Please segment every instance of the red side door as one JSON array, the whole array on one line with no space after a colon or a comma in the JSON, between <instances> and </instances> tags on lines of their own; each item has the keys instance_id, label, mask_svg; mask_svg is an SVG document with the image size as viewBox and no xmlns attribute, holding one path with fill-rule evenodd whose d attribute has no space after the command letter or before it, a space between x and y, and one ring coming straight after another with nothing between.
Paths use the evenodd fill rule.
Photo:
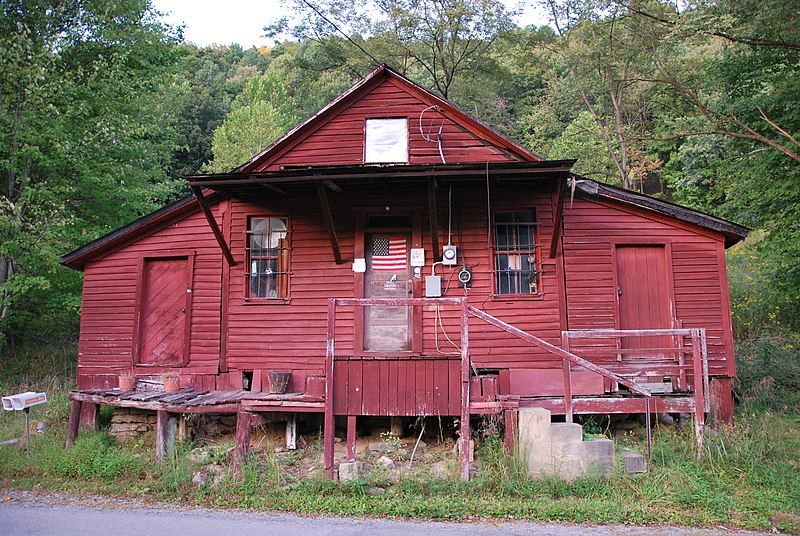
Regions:
<instances>
[{"instance_id":1,"label":"red side door","mask_svg":"<svg viewBox=\"0 0 800 536\"><path fill-rule=\"evenodd\" d=\"M140 295L138 345L138 363L147 365L174 366L184 365L187 357L188 309L191 297L189 260L186 256L176 258L165 258L145 259L143 266L142 286Z\"/></svg>"},{"instance_id":2,"label":"red side door","mask_svg":"<svg viewBox=\"0 0 800 536\"><path fill-rule=\"evenodd\" d=\"M620 329L630 330L651 329L668 329L672 327L670 311L670 295L665 246L617 245L616 250L618 311ZM622 340L622 348L667 348L673 346L670 337L627 337Z\"/></svg>"}]
</instances>

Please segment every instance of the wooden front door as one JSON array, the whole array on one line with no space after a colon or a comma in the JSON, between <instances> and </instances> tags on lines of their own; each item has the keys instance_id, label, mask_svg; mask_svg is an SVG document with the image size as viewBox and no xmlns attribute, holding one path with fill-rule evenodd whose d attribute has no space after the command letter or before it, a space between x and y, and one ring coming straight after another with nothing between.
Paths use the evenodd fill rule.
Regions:
<instances>
[{"instance_id":1,"label":"wooden front door","mask_svg":"<svg viewBox=\"0 0 800 536\"><path fill-rule=\"evenodd\" d=\"M616 250L618 312L620 329L629 330L652 329L668 329L672 327L670 311L670 290L665 246L639 245L617 245ZM670 337L626 337L622 339L622 348L667 348L673 346Z\"/></svg>"},{"instance_id":2,"label":"wooden front door","mask_svg":"<svg viewBox=\"0 0 800 536\"><path fill-rule=\"evenodd\" d=\"M365 234L366 270L364 280L364 297L369 298L410 298L413 294L413 281L409 263L409 251L411 238L408 233L386 233ZM412 347L412 308L400 306L369 306L364 308L364 350L374 352L391 352L410 351Z\"/></svg>"},{"instance_id":3,"label":"wooden front door","mask_svg":"<svg viewBox=\"0 0 800 536\"><path fill-rule=\"evenodd\" d=\"M138 363L143 365L178 366L185 364L188 340L188 317L191 298L189 257L178 257L176 258L153 258L144 260L140 296L138 342Z\"/></svg>"}]
</instances>

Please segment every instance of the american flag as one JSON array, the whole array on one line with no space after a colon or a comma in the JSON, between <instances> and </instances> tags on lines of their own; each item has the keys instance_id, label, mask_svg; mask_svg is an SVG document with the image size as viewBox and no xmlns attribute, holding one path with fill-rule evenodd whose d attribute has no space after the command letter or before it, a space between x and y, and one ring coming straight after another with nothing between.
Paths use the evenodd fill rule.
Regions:
<instances>
[{"instance_id":1,"label":"american flag","mask_svg":"<svg viewBox=\"0 0 800 536\"><path fill-rule=\"evenodd\" d=\"M406 237L398 237L376 236L373 238L372 269L376 271L405 271L407 266Z\"/></svg>"}]
</instances>

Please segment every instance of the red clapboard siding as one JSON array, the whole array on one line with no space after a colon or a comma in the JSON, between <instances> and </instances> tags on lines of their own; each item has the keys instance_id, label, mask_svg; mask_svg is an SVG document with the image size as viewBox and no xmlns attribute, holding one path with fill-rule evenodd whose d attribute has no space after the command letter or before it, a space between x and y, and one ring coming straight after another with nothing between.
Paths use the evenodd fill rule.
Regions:
<instances>
[{"instance_id":1,"label":"red clapboard siding","mask_svg":"<svg viewBox=\"0 0 800 536\"><path fill-rule=\"evenodd\" d=\"M188 363L182 370L189 374L216 374L219 366L220 280L222 257L216 241L204 217L199 211L86 264L84 271L84 287L80 330L78 367L79 385L116 385L117 374L134 366L134 334L136 325L134 314L139 281L139 262L145 256L163 256L164 252L175 251L181 256L194 255ZM162 371L162 366L142 368L142 373ZM185 297L186 288L184 284L181 293ZM213 210L219 211L219 204Z\"/></svg>"},{"instance_id":2,"label":"red clapboard siding","mask_svg":"<svg viewBox=\"0 0 800 536\"><path fill-rule=\"evenodd\" d=\"M572 208L565 207L563 241L564 245L569 325L570 329L619 328L616 293L617 277L614 268L614 253L617 244L664 245L668 259L668 272L672 279L672 318L685 328L707 328L710 373L720 375L733 374L732 334L729 313L726 305L727 291L724 284L724 257L719 261L724 242L722 236L636 209L610 203L576 199Z\"/></svg>"},{"instance_id":3,"label":"red clapboard siding","mask_svg":"<svg viewBox=\"0 0 800 536\"><path fill-rule=\"evenodd\" d=\"M276 170L290 166L363 164L365 119L379 117L408 118L409 128L409 162L413 164L425 164L442 163L437 143L425 141L420 130L420 115L429 105L412 93L403 83L387 77L370 91L330 119L290 148L260 163L256 171ZM507 151L497 147L468 130L463 126L435 111L429 110L423 115L423 132L429 135L430 123L434 122L433 134L437 134L441 125L442 151L448 163L520 160Z\"/></svg>"},{"instance_id":4,"label":"red clapboard siding","mask_svg":"<svg viewBox=\"0 0 800 536\"><path fill-rule=\"evenodd\" d=\"M227 292L222 296L223 258L204 217L197 212L86 265L79 353L79 384L115 385L117 372L132 367L137 266L142 256L172 250L195 254L188 363L185 372L202 380L219 372L221 343L224 348L228 368L235 377L240 370L292 369L294 387L302 389L305 377L323 370L326 336L327 299L354 296L356 279L350 266L355 248L355 207L426 207L425 186L412 184L376 186L328 193L344 263L335 264L315 189L294 188L288 195L271 195L256 204L234 199L227 202L226 238L238 263L231 268ZM731 336L721 250L721 237L635 209L578 199L564 213L565 274L559 268L560 260L541 259L540 296L524 299L492 296L491 259L487 244L486 193L481 187L453 185L453 240L473 270L473 285L467 292L457 286L454 269L439 269L447 296L467 296L473 305L557 345L563 328L608 328L617 326L614 248L617 243L650 241L667 247L674 295L673 314L685 327L708 327L711 372L722 376L733 372ZM381 365L378 361L348 368L343 378L347 412L352 404L374 411L396 412L423 405L443 414L453 410L450 392L458 389L458 375L448 375L448 383L435 380L445 375L441 362L411 361ZM245 301L245 234L248 215L276 215L290 218L290 270L289 301L276 303ZM470 354L477 368L559 368L560 360L476 319L470 319ZM492 188L492 209L535 207L539 224L537 240L545 252L552 236L552 193L544 186L497 187ZM459 313L445 306L438 312L444 331L440 328L435 307L422 310L422 352L435 357L457 352L447 337L459 346ZM354 308L337 309L336 354L346 355L354 350ZM431 245L428 218L423 216L421 233L429 274ZM438 207L438 222L447 222L447 197L441 194ZM402 399L377 386L389 384L405 394ZM560 317L564 280L568 318ZM447 240L446 224L439 229L439 244ZM212 206L220 222L223 203Z\"/></svg>"}]
</instances>

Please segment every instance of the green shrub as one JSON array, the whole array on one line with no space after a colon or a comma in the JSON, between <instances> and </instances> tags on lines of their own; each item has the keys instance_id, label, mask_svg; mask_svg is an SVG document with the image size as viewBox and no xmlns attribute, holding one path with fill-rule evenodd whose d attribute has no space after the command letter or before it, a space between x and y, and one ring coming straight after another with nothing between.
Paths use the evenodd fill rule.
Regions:
<instances>
[{"instance_id":1,"label":"green shrub","mask_svg":"<svg viewBox=\"0 0 800 536\"><path fill-rule=\"evenodd\" d=\"M744 402L754 408L794 412L800 412L800 339L788 335L782 338L765 336L754 340L739 341L736 346L738 377L736 387Z\"/></svg>"}]
</instances>

